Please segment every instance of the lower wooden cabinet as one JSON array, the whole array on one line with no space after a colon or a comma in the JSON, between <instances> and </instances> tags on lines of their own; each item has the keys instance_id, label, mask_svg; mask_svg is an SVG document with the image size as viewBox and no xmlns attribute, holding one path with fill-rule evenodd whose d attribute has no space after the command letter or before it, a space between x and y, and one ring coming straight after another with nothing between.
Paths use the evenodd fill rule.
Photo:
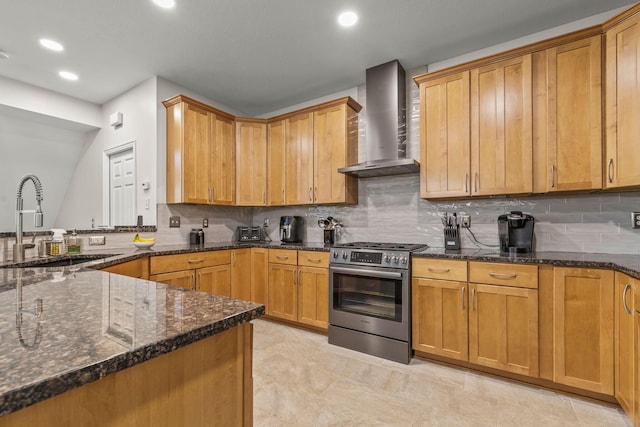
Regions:
<instances>
[{"instance_id":1,"label":"lower wooden cabinet","mask_svg":"<svg viewBox=\"0 0 640 427\"><path fill-rule=\"evenodd\" d=\"M230 289L230 296L233 298L239 299L247 301L251 301L251 271L252 263L251 248L245 248L243 249L235 249L231 250Z\"/></svg>"},{"instance_id":2,"label":"lower wooden cabinet","mask_svg":"<svg viewBox=\"0 0 640 427\"><path fill-rule=\"evenodd\" d=\"M468 313L467 282L462 282L430 279L414 277L412 281L412 309L414 314L412 318L412 349L424 352L464 361L468 360Z\"/></svg>"},{"instance_id":3,"label":"lower wooden cabinet","mask_svg":"<svg viewBox=\"0 0 640 427\"><path fill-rule=\"evenodd\" d=\"M227 264L223 265L203 268L195 270L196 274L196 279L195 290L216 295L231 296L231 270L230 265Z\"/></svg>"},{"instance_id":4,"label":"lower wooden cabinet","mask_svg":"<svg viewBox=\"0 0 640 427\"><path fill-rule=\"evenodd\" d=\"M470 284L469 331L469 362L497 369L534 377L538 377L538 292L534 289L478 284Z\"/></svg>"},{"instance_id":5,"label":"lower wooden cabinet","mask_svg":"<svg viewBox=\"0 0 640 427\"><path fill-rule=\"evenodd\" d=\"M150 280L157 282L162 283L173 286L194 290L196 289L196 274L194 270L185 270L181 271L167 273L155 274L150 276Z\"/></svg>"},{"instance_id":6,"label":"lower wooden cabinet","mask_svg":"<svg viewBox=\"0 0 640 427\"><path fill-rule=\"evenodd\" d=\"M271 316L291 321L297 321L297 266L284 264L270 263L269 268L268 301L266 308L266 313Z\"/></svg>"},{"instance_id":7,"label":"lower wooden cabinet","mask_svg":"<svg viewBox=\"0 0 640 427\"><path fill-rule=\"evenodd\" d=\"M269 276L268 261L269 257L267 248L251 248L251 258L250 301L261 304L266 306L268 298L268 280Z\"/></svg>"},{"instance_id":8,"label":"lower wooden cabinet","mask_svg":"<svg viewBox=\"0 0 640 427\"><path fill-rule=\"evenodd\" d=\"M615 346L615 358L614 362L615 378L615 396L620 405L633 421L635 415L636 387L636 376L635 371L636 357L636 336L634 329L634 294L638 286L638 281L624 274L615 272L615 334L614 338Z\"/></svg>"},{"instance_id":9,"label":"lower wooden cabinet","mask_svg":"<svg viewBox=\"0 0 640 427\"><path fill-rule=\"evenodd\" d=\"M267 315L285 320L323 329L328 329L328 262L329 256L328 252L306 251L296 251L281 249L269 249L269 265L268 300L266 306Z\"/></svg>"},{"instance_id":10,"label":"lower wooden cabinet","mask_svg":"<svg viewBox=\"0 0 640 427\"><path fill-rule=\"evenodd\" d=\"M119 274L130 277L143 279L147 280L149 277L149 257L144 257L114 265L102 269L102 271Z\"/></svg>"},{"instance_id":11,"label":"lower wooden cabinet","mask_svg":"<svg viewBox=\"0 0 640 427\"><path fill-rule=\"evenodd\" d=\"M612 270L556 267L554 271L553 306L553 340L554 382L613 396L614 392L614 298L613 275Z\"/></svg>"},{"instance_id":12,"label":"lower wooden cabinet","mask_svg":"<svg viewBox=\"0 0 640 427\"><path fill-rule=\"evenodd\" d=\"M329 310L328 303L329 298L328 293L328 272L327 268L310 267L299 267L298 276L298 321L301 323L326 329L328 328L328 314Z\"/></svg>"}]
</instances>

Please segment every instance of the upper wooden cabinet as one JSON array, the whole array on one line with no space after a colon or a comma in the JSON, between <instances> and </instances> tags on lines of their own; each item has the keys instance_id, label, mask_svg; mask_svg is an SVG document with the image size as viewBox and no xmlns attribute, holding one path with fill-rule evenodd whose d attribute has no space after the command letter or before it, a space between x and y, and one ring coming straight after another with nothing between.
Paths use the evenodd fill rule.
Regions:
<instances>
[{"instance_id":1,"label":"upper wooden cabinet","mask_svg":"<svg viewBox=\"0 0 640 427\"><path fill-rule=\"evenodd\" d=\"M586 190L602 188L602 37L597 35L591 37L547 49L533 54L534 116L534 192L539 193L561 191Z\"/></svg>"},{"instance_id":2,"label":"upper wooden cabinet","mask_svg":"<svg viewBox=\"0 0 640 427\"><path fill-rule=\"evenodd\" d=\"M285 122L285 149L284 153L285 163L285 204L290 205L313 204L313 112L303 112L287 118Z\"/></svg>"},{"instance_id":3,"label":"upper wooden cabinet","mask_svg":"<svg viewBox=\"0 0 640 427\"><path fill-rule=\"evenodd\" d=\"M299 111L270 123L269 134L269 175L274 174L269 179L269 205L280 205L279 192L284 192L284 204L289 205L322 204L357 204L357 178L338 173L337 169L357 162L357 114L362 107L347 97ZM280 164L280 140L284 140L284 165ZM284 167L284 189L280 188L280 174ZM285 125L284 136L280 127L282 119ZM273 146L271 139L272 133L274 137Z\"/></svg>"},{"instance_id":4,"label":"upper wooden cabinet","mask_svg":"<svg viewBox=\"0 0 640 427\"><path fill-rule=\"evenodd\" d=\"M266 120L237 118L236 125L236 206L265 206L267 202L267 127Z\"/></svg>"},{"instance_id":5,"label":"upper wooden cabinet","mask_svg":"<svg viewBox=\"0 0 640 427\"><path fill-rule=\"evenodd\" d=\"M358 162L358 122L357 113L353 104L341 103L318 110L314 112L314 181L313 202L317 204L357 203L358 193L358 185L357 178L337 172L338 169Z\"/></svg>"},{"instance_id":6,"label":"upper wooden cabinet","mask_svg":"<svg viewBox=\"0 0 640 427\"><path fill-rule=\"evenodd\" d=\"M605 93L606 119L605 189L614 188L631 187L640 185L640 153L638 149L638 138L640 134L640 80L638 76L640 59L640 14L635 14L613 26L606 31L606 89Z\"/></svg>"},{"instance_id":7,"label":"upper wooden cabinet","mask_svg":"<svg viewBox=\"0 0 640 427\"><path fill-rule=\"evenodd\" d=\"M521 56L470 70L471 122L471 195L515 194L532 192L532 103L531 54Z\"/></svg>"},{"instance_id":8,"label":"upper wooden cabinet","mask_svg":"<svg viewBox=\"0 0 640 427\"><path fill-rule=\"evenodd\" d=\"M420 167L421 198L456 197L470 196L469 178L470 162L470 118L469 71L464 72L420 83L421 115Z\"/></svg>"},{"instance_id":9,"label":"upper wooden cabinet","mask_svg":"<svg viewBox=\"0 0 640 427\"><path fill-rule=\"evenodd\" d=\"M422 77L416 79L420 85L421 101L421 197L426 198L477 196L530 193L532 189L532 104L531 55L528 54L434 79Z\"/></svg>"},{"instance_id":10,"label":"upper wooden cabinet","mask_svg":"<svg viewBox=\"0 0 640 427\"><path fill-rule=\"evenodd\" d=\"M233 204L235 200L235 153L233 123L233 116L181 95L178 95L163 102L167 110L167 157L166 172L167 176L166 191L167 203L228 204Z\"/></svg>"},{"instance_id":11,"label":"upper wooden cabinet","mask_svg":"<svg viewBox=\"0 0 640 427\"><path fill-rule=\"evenodd\" d=\"M267 146L267 206L280 206L285 205L285 144L286 132L285 119L274 121L270 121L267 126L268 131Z\"/></svg>"}]
</instances>

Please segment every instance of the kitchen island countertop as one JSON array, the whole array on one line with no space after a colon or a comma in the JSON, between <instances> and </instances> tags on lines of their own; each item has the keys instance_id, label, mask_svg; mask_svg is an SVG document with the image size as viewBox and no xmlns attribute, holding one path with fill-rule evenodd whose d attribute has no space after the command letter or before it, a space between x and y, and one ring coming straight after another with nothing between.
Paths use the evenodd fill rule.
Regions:
<instances>
[{"instance_id":1,"label":"kitchen island countertop","mask_svg":"<svg viewBox=\"0 0 640 427\"><path fill-rule=\"evenodd\" d=\"M0 415L5 415L206 338L223 332L264 315L264 305L198 292L76 266L45 268L8 268L0 271Z\"/></svg>"}]
</instances>

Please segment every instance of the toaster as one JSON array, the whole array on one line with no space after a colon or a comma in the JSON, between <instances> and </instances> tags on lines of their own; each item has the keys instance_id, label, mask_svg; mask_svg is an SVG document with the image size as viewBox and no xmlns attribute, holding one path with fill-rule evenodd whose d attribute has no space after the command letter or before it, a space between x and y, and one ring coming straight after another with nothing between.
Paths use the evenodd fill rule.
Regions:
<instances>
[{"instance_id":1,"label":"toaster","mask_svg":"<svg viewBox=\"0 0 640 427\"><path fill-rule=\"evenodd\" d=\"M257 226L237 226L237 242L256 242L262 240L261 235L261 227Z\"/></svg>"}]
</instances>

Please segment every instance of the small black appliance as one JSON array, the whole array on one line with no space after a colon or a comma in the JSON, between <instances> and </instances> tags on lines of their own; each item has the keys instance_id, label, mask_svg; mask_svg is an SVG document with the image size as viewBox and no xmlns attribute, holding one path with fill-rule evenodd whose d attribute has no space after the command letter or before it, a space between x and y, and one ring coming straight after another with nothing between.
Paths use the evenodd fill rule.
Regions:
<instances>
[{"instance_id":1,"label":"small black appliance","mask_svg":"<svg viewBox=\"0 0 640 427\"><path fill-rule=\"evenodd\" d=\"M304 221L303 217L299 216L282 216L280 220L280 227L279 231L280 239L282 243L302 243L303 239L303 235Z\"/></svg>"},{"instance_id":2,"label":"small black appliance","mask_svg":"<svg viewBox=\"0 0 640 427\"><path fill-rule=\"evenodd\" d=\"M518 211L512 211L498 217L498 227L500 246L500 252L508 254L529 253L533 252L534 242L534 225L535 221L532 215Z\"/></svg>"},{"instance_id":3,"label":"small black appliance","mask_svg":"<svg viewBox=\"0 0 640 427\"><path fill-rule=\"evenodd\" d=\"M195 229L195 228L191 230L190 235L190 244L195 245L203 245L204 243L205 238L203 229L199 228Z\"/></svg>"}]
</instances>

